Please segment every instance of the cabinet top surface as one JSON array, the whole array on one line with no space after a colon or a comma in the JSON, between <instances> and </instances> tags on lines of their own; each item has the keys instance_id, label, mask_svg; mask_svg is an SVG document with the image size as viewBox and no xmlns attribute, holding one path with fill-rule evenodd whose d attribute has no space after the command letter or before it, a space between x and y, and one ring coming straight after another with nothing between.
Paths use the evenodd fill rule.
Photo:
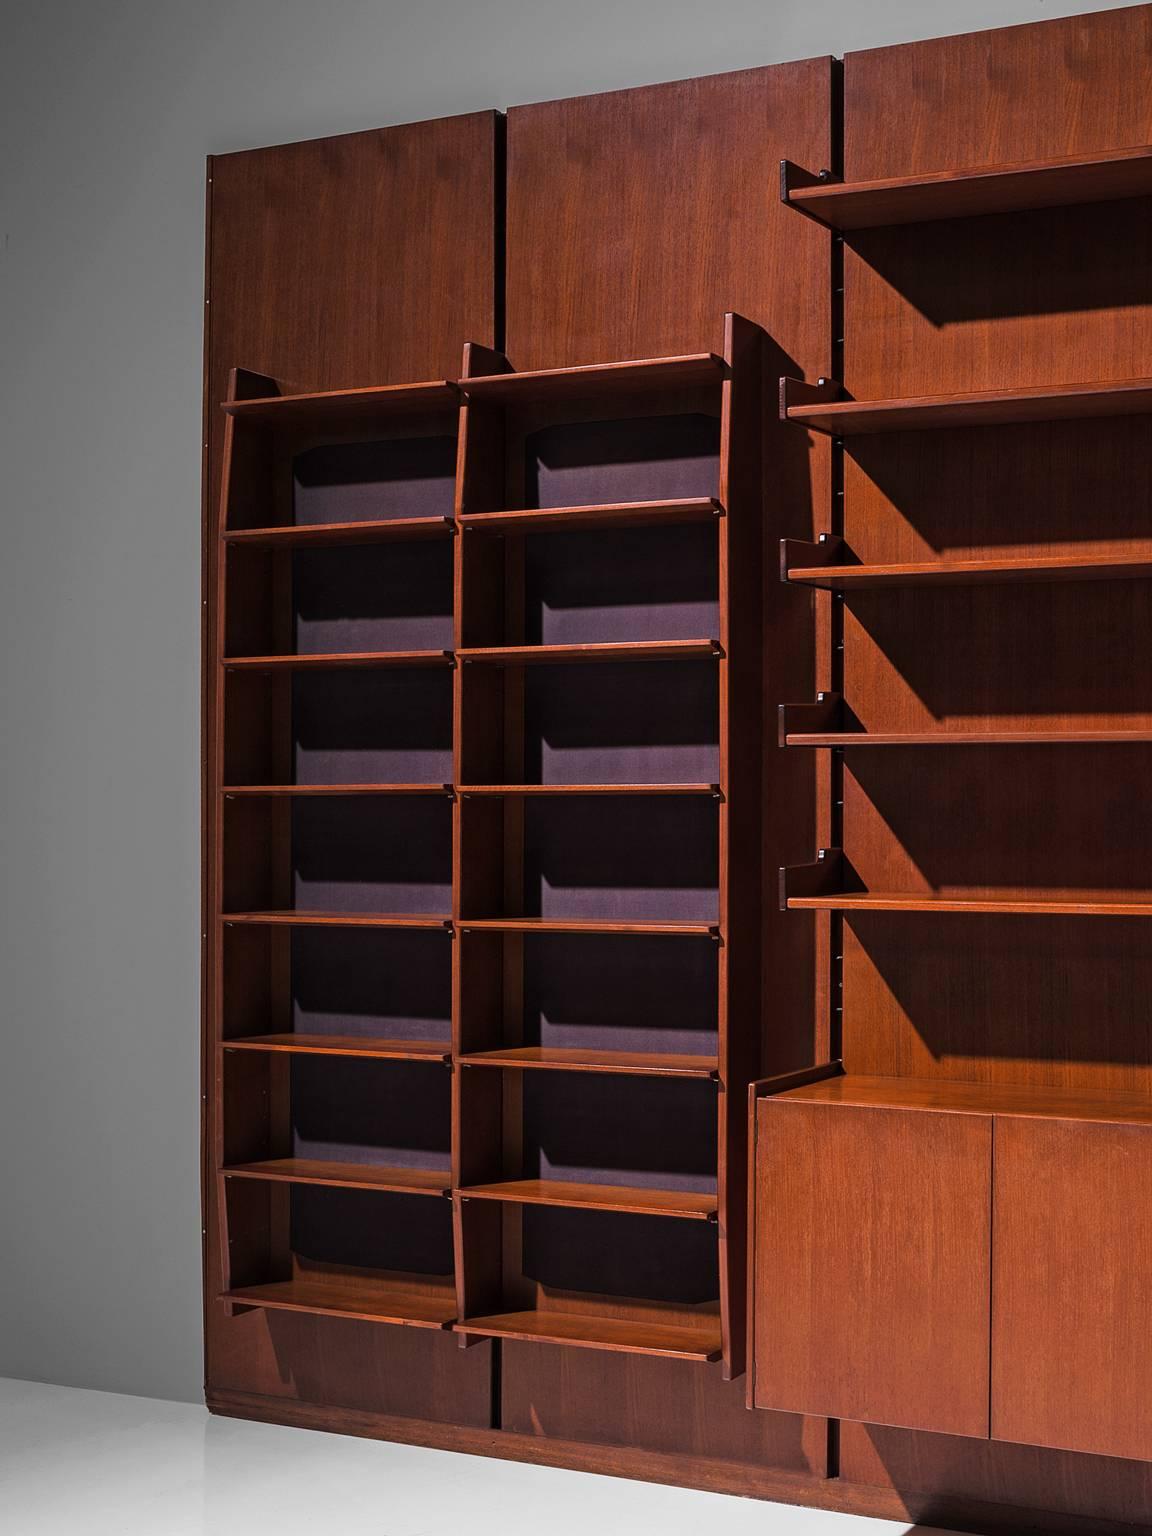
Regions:
<instances>
[{"instance_id":1,"label":"cabinet top surface","mask_svg":"<svg viewBox=\"0 0 1152 1536\"><path fill-rule=\"evenodd\" d=\"M1088 1095L1069 1089L1022 1085L999 1085L924 1079L842 1075L786 1090L768 1098L775 1103L797 1102L868 1108L889 1108L953 1113L1032 1117L1152 1125L1152 1098L1130 1093Z\"/></svg>"}]
</instances>

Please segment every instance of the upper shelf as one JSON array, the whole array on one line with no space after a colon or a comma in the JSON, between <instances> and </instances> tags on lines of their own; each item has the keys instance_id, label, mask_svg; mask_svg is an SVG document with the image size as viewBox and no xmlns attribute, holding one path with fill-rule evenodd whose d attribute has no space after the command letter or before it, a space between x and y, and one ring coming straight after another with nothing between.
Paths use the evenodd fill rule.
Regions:
<instances>
[{"instance_id":1,"label":"upper shelf","mask_svg":"<svg viewBox=\"0 0 1152 1536\"><path fill-rule=\"evenodd\" d=\"M836 591L848 591L892 587L1013 584L1017 583L1135 579L1152 575L1152 553L1008 557L873 564L854 564L846 562L844 545L840 539L825 535L818 543L781 540L781 576L787 582Z\"/></svg>"},{"instance_id":2,"label":"upper shelf","mask_svg":"<svg viewBox=\"0 0 1152 1536\"><path fill-rule=\"evenodd\" d=\"M404 542L427 538L451 538L455 532L452 519L445 517L407 517L386 520L334 523L295 524L248 529L226 530L221 536L229 547L286 548L373 544L387 542Z\"/></svg>"},{"instance_id":3,"label":"upper shelf","mask_svg":"<svg viewBox=\"0 0 1152 1536\"><path fill-rule=\"evenodd\" d=\"M838 693L821 693L813 703L779 705L778 713L778 742L780 746L833 748L838 749L884 746L972 746L1066 745L1145 743L1152 741L1152 730L1147 727L1103 727L1086 725L1074 728L1037 725L1027 729L932 729L897 731L863 730Z\"/></svg>"},{"instance_id":4,"label":"upper shelf","mask_svg":"<svg viewBox=\"0 0 1152 1536\"><path fill-rule=\"evenodd\" d=\"M672 660L715 657L723 653L717 640L703 638L683 640L538 645L457 649L457 659L469 664L477 663L504 666L518 666L528 664L605 662L619 660Z\"/></svg>"},{"instance_id":5,"label":"upper shelf","mask_svg":"<svg viewBox=\"0 0 1152 1536\"><path fill-rule=\"evenodd\" d=\"M780 905L782 910L820 910L850 912L907 912L1016 915L1152 917L1152 895L1135 891L1131 897L1120 897L1113 893L1055 897L1041 890L999 894L941 894L936 891L902 892L863 889L855 871L839 849L824 849L813 864L780 869Z\"/></svg>"},{"instance_id":6,"label":"upper shelf","mask_svg":"<svg viewBox=\"0 0 1152 1536\"><path fill-rule=\"evenodd\" d=\"M458 404L458 390L446 379L424 382L343 390L271 396L225 401L222 407L227 414L239 420L259 421L282 426L307 426L313 424L334 424L347 419L391 416L452 408Z\"/></svg>"},{"instance_id":7,"label":"upper shelf","mask_svg":"<svg viewBox=\"0 0 1152 1536\"><path fill-rule=\"evenodd\" d=\"M220 1042L224 1051L252 1051L275 1054L309 1054L357 1057L387 1060L419 1061L443 1064L451 1060L451 1043L444 1041L292 1032L230 1038Z\"/></svg>"},{"instance_id":8,"label":"upper shelf","mask_svg":"<svg viewBox=\"0 0 1152 1536\"><path fill-rule=\"evenodd\" d=\"M1136 146L1084 155L1059 157L1000 166L942 171L915 176L846 183L816 177L787 161L782 162L782 200L831 228L844 231L1122 199L1152 194L1152 146Z\"/></svg>"},{"instance_id":9,"label":"upper shelf","mask_svg":"<svg viewBox=\"0 0 1152 1536\"><path fill-rule=\"evenodd\" d=\"M719 926L713 923L680 921L631 921L565 918L516 917L479 919L459 918L455 926L465 934L472 930L500 932L640 935L721 938Z\"/></svg>"},{"instance_id":10,"label":"upper shelf","mask_svg":"<svg viewBox=\"0 0 1152 1536\"><path fill-rule=\"evenodd\" d=\"M723 515L723 509L716 498L691 498L678 500L582 505L555 508L510 510L464 514L458 519L465 532L484 532L498 534L525 534L588 528L609 528L711 521Z\"/></svg>"},{"instance_id":11,"label":"upper shelf","mask_svg":"<svg viewBox=\"0 0 1152 1536\"><path fill-rule=\"evenodd\" d=\"M1059 385L880 400L854 401L839 399L839 385L822 379L816 386L790 379L781 380L781 417L816 431L842 436L940 428L952 428L1135 415L1152 411L1152 377L1119 381Z\"/></svg>"},{"instance_id":12,"label":"upper shelf","mask_svg":"<svg viewBox=\"0 0 1152 1536\"><path fill-rule=\"evenodd\" d=\"M516 404L615 394L633 394L659 390L698 387L721 383L726 364L712 352L676 356L517 373L510 372L460 380L460 386L469 400Z\"/></svg>"}]
</instances>

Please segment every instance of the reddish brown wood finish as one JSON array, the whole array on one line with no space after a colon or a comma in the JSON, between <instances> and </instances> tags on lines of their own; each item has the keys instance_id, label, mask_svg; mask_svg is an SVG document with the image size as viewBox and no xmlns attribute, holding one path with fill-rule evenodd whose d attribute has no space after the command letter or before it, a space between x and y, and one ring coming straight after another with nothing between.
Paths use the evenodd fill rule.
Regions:
<instances>
[{"instance_id":1,"label":"reddish brown wood finish","mask_svg":"<svg viewBox=\"0 0 1152 1536\"><path fill-rule=\"evenodd\" d=\"M1144 1341L1133 1299L1148 1258L1124 1224L1143 1230L1147 1193L1140 1167L1152 1086L1152 1041L1143 1019L1150 827L1138 785L1147 778L1149 611L1149 280L1152 6L853 54L844 61L844 161L795 161L806 173L785 176L789 201L844 228L841 351L822 372L841 383L787 389L786 420L833 437L834 488L815 543L785 543L784 580L837 595L822 688L841 699L787 710L785 743L827 747L829 806L808 844L830 852L784 872L785 903L832 917L830 1033L849 1073L760 1103L759 1115L898 1125L922 1137L959 1124L989 1126L996 1149L983 1205L992 1226L990 1324L963 1352L968 1369L990 1368L991 1421L965 1436L843 1422L838 1467L845 1490L892 1489L909 1515L932 1524L981 1526L980 1504L1017 1506L997 1518L1007 1529L1147 1520L1148 1466L1117 1458L1148 1457ZM805 1406L820 1407L827 1384L847 1393L857 1381L819 1342L796 1368ZM927 1408L919 1428L943 1431L953 1402L930 1400L948 1346L938 1343L903 1402ZM794 1407L764 1387L781 1356L765 1344L757 1316L757 1400ZM906 1340L898 1329L872 1369L882 1385L904 1368ZM959 1234L955 1226L901 1280L925 1282ZM789 1302L800 1300L804 1342L812 1280L797 1272ZM825 1210L814 1201L800 1243L819 1242ZM820 1317L834 1331L854 1299L833 1298ZM842 1364L879 1323L871 1315L840 1350ZM858 1251L884 1250L880 1224L870 1225ZM932 1312L942 1330L957 1317L944 1294ZM787 1337L787 1305L765 1322ZM848 1133L830 1130L817 1155Z\"/></svg>"},{"instance_id":2,"label":"reddish brown wood finish","mask_svg":"<svg viewBox=\"0 0 1152 1536\"><path fill-rule=\"evenodd\" d=\"M988 1192L991 1179L991 1117L910 1116L895 1110L828 1106L815 1097L824 1084L757 1103L757 1190L756 1405L987 1438L990 1229Z\"/></svg>"}]
</instances>

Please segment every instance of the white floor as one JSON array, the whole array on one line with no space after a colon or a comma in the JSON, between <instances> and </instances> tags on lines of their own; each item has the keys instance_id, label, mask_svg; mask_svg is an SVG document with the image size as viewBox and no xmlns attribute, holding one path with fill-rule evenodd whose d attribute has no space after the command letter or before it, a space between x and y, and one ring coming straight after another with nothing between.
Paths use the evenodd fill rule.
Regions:
<instances>
[{"instance_id":1,"label":"white floor","mask_svg":"<svg viewBox=\"0 0 1152 1536\"><path fill-rule=\"evenodd\" d=\"M900 1536L912 1530L931 1536L927 1529L533 1466L213 1417L196 1406L0 1379L0 1529L15 1536L330 1536L614 1536L657 1532L664 1536L863 1536Z\"/></svg>"}]
</instances>

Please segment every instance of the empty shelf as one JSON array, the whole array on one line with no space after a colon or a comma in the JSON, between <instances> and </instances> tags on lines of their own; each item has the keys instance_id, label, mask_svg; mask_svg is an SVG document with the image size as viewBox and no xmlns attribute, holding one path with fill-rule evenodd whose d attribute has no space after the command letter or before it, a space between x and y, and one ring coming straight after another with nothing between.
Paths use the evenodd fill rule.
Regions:
<instances>
[{"instance_id":1,"label":"empty shelf","mask_svg":"<svg viewBox=\"0 0 1152 1536\"><path fill-rule=\"evenodd\" d=\"M417 650L407 651L371 653L348 652L231 657L224 658L222 664L226 669L273 672L330 668L445 666L452 666L452 653L445 650Z\"/></svg>"},{"instance_id":2,"label":"empty shelf","mask_svg":"<svg viewBox=\"0 0 1152 1536\"><path fill-rule=\"evenodd\" d=\"M899 732L791 732L786 735L785 745L843 749L888 746L1038 745L1152 742L1152 729L1098 729L1094 728L1055 730L1041 728L1030 730L1002 730Z\"/></svg>"},{"instance_id":3,"label":"empty shelf","mask_svg":"<svg viewBox=\"0 0 1152 1536\"><path fill-rule=\"evenodd\" d=\"M452 520L445 517L408 517L389 520L323 524L317 523L224 531L223 538L228 545L242 547L284 548L366 544L452 536L454 531Z\"/></svg>"},{"instance_id":4,"label":"empty shelf","mask_svg":"<svg viewBox=\"0 0 1152 1536\"><path fill-rule=\"evenodd\" d=\"M379 1037L330 1035L298 1033L271 1033L223 1040L223 1049L277 1053L316 1054L384 1059L443 1062L451 1059L451 1042L383 1038Z\"/></svg>"},{"instance_id":5,"label":"empty shelf","mask_svg":"<svg viewBox=\"0 0 1152 1536\"><path fill-rule=\"evenodd\" d=\"M1130 415L1152 412L1152 379L1060 385L869 401L830 400L823 403L785 406L784 418L813 430L836 435L847 435L957 427L982 426Z\"/></svg>"},{"instance_id":6,"label":"empty shelf","mask_svg":"<svg viewBox=\"0 0 1152 1536\"><path fill-rule=\"evenodd\" d=\"M454 385L444 379L415 383L265 397L224 402L222 407L227 414L239 420L257 421L286 426L419 412L450 409L458 403L458 392Z\"/></svg>"},{"instance_id":7,"label":"empty shelf","mask_svg":"<svg viewBox=\"0 0 1152 1536\"><path fill-rule=\"evenodd\" d=\"M966 897L877 892L849 892L824 895L788 897L787 908L818 910L962 913L1152 917L1152 895L1139 900L1049 898L1040 896Z\"/></svg>"},{"instance_id":8,"label":"empty shelf","mask_svg":"<svg viewBox=\"0 0 1152 1536\"><path fill-rule=\"evenodd\" d=\"M650 660L674 660L717 656L721 654L719 643L711 638L694 640L590 643L563 645L538 645L503 647L463 648L455 653L464 663L515 666L530 664L571 663Z\"/></svg>"},{"instance_id":9,"label":"empty shelf","mask_svg":"<svg viewBox=\"0 0 1152 1536\"><path fill-rule=\"evenodd\" d=\"M482 919L462 919L456 925L465 933L471 930L521 932L693 936L719 938L719 928L717 924L684 922L630 922L582 919L514 918Z\"/></svg>"},{"instance_id":10,"label":"empty shelf","mask_svg":"<svg viewBox=\"0 0 1152 1536\"><path fill-rule=\"evenodd\" d=\"M851 183L827 181L812 185L789 185L797 176L785 161L783 200L833 229L850 230L1120 199L1152 194L1152 147L1138 146L1083 155L1063 157L1005 165Z\"/></svg>"},{"instance_id":11,"label":"empty shelf","mask_svg":"<svg viewBox=\"0 0 1152 1536\"><path fill-rule=\"evenodd\" d=\"M448 1192L450 1178L447 1171L321 1161L295 1158L282 1158L228 1166L222 1170L225 1178L242 1178L266 1181L354 1188L384 1192L440 1196Z\"/></svg>"},{"instance_id":12,"label":"empty shelf","mask_svg":"<svg viewBox=\"0 0 1152 1536\"><path fill-rule=\"evenodd\" d=\"M452 785L448 783L377 783L373 784L302 784L280 785L225 785L221 792L227 797L298 797L367 796L444 796L452 794Z\"/></svg>"},{"instance_id":13,"label":"empty shelf","mask_svg":"<svg viewBox=\"0 0 1152 1536\"><path fill-rule=\"evenodd\" d=\"M323 1281L293 1280L232 1289L220 1299L239 1305L324 1315L340 1316L407 1326L445 1328L451 1325L456 1315L455 1300L450 1296L428 1293L393 1291L329 1278Z\"/></svg>"},{"instance_id":14,"label":"empty shelf","mask_svg":"<svg viewBox=\"0 0 1152 1536\"><path fill-rule=\"evenodd\" d=\"M836 565L789 568L786 573L787 581L832 590L848 590L889 587L1014 583L1116 579L1135 579L1152 575L1152 556L1072 556L1064 556L882 564Z\"/></svg>"},{"instance_id":15,"label":"empty shelf","mask_svg":"<svg viewBox=\"0 0 1152 1536\"><path fill-rule=\"evenodd\" d=\"M519 1179L479 1185L462 1186L459 1191L462 1198L495 1200L508 1203L585 1208L631 1214L675 1217L699 1220L715 1220L718 1197L714 1194L541 1179Z\"/></svg>"},{"instance_id":16,"label":"empty shelf","mask_svg":"<svg viewBox=\"0 0 1152 1536\"><path fill-rule=\"evenodd\" d=\"M720 797L720 785L709 783L651 783L599 784L497 785L460 785L459 792L462 797L476 796L483 797L580 796L595 795L624 796L643 795L704 795Z\"/></svg>"},{"instance_id":17,"label":"empty shelf","mask_svg":"<svg viewBox=\"0 0 1152 1536\"><path fill-rule=\"evenodd\" d=\"M462 1065L527 1070L577 1071L637 1075L714 1078L718 1076L718 1061L716 1056L547 1047L521 1046L463 1054L459 1059Z\"/></svg>"},{"instance_id":18,"label":"empty shelf","mask_svg":"<svg viewBox=\"0 0 1152 1536\"><path fill-rule=\"evenodd\" d=\"M457 1331L485 1336L554 1343L566 1345L704 1361L717 1359L722 1351L719 1320L710 1316L688 1325L679 1320L662 1322L654 1309L650 1320L636 1321L596 1315L530 1310L469 1318L456 1324Z\"/></svg>"},{"instance_id":19,"label":"empty shelf","mask_svg":"<svg viewBox=\"0 0 1152 1536\"><path fill-rule=\"evenodd\" d=\"M608 528L710 521L722 515L720 504L715 498L592 505L465 514L458 520L466 532L484 531L492 533L529 534L585 528Z\"/></svg>"},{"instance_id":20,"label":"empty shelf","mask_svg":"<svg viewBox=\"0 0 1152 1536\"><path fill-rule=\"evenodd\" d=\"M695 387L719 384L724 374L723 360L712 353L704 353L548 370L490 375L460 380L460 387L469 399L511 404L625 393L630 394L654 390Z\"/></svg>"},{"instance_id":21,"label":"empty shelf","mask_svg":"<svg viewBox=\"0 0 1152 1536\"><path fill-rule=\"evenodd\" d=\"M291 926L322 926L448 930L452 922L448 915L401 914L313 911L287 909L229 913L223 914L221 920L227 924L241 924Z\"/></svg>"}]
</instances>

